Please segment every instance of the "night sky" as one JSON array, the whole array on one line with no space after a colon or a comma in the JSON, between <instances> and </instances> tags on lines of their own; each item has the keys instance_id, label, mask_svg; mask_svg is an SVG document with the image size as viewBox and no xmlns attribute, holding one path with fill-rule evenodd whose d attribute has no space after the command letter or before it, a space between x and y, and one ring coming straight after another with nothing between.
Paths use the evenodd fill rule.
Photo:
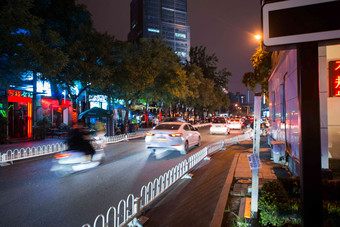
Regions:
<instances>
[{"instance_id":1,"label":"night sky","mask_svg":"<svg viewBox=\"0 0 340 227\"><path fill-rule=\"evenodd\" d=\"M229 90L234 93L238 91L246 95L246 89L241 82L243 74L253 70L250 59L256 48L260 45L253 37L256 33L260 33L261 29L261 9L260 0L188 0L188 25L190 26L191 38L191 46L197 46L202 45L206 47L208 54L216 54L219 60L219 69L226 67L232 74L229 84ZM126 40L129 30L130 10L129 5L131 0L77 0L77 2L87 5L88 9L92 14L95 28L100 32L107 32L120 40Z\"/></svg>"}]
</instances>

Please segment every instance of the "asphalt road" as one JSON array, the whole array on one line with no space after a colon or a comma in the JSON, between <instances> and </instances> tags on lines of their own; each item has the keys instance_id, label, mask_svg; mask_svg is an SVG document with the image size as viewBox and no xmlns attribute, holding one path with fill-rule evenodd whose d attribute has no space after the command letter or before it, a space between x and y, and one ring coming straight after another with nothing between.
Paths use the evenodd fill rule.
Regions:
<instances>
[{"instance_id":1,"label":"asphalt road","mask_svg":"<svg viewBox=\"0 0 340 227\"><path fill-rule=\"evenodd\" d=\"M202 144L201 148L193 147L185 157L178 152L168 151L157 151L154 156L144 148L144 139L137 139L110 145L105 148L106 159L104 163L95 169L76 173L66 177L59 178L49 171L52 165L52 157L48 156L16 162L12 165L0 168L0 226L32 226L36 227L45 226L81 226L86 223L92 224L96 216L101 213L105 214L110 206L117 206L121 199L126 199L129 194L139 195L141 187L167 171L202 148L217 141L240 134L240 131L232 131L232 135L209 135L209 127L200 129Z\"/></svg>"}]
</instances>

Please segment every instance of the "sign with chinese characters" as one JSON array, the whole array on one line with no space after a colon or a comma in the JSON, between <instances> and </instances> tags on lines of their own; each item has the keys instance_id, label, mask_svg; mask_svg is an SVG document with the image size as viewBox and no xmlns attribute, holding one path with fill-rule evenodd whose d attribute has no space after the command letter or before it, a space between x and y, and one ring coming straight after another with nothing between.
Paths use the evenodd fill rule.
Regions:
<instances>
[{"instance_id":1,"label":"sign with chinese characters","mask_svg":"<svg viewBox=\"0 0 340 227\"><path fill-rule=\"evenodd\" d=\"M26 91L12 90L8 90L8 96L11 97L22 97L33 98L33 93L31 92Z\"/></svg>"},{"instance_id":2,"label":"sign with chinese characters","mask_svg":"<svg viewBox=\"0 0 340 227\"><path fill-rule=\"evenodd\" d=\"M89 95L89 101L92 102L106 102L107 96L101 95Z\"/></svg>"},{"instance_id":3,"label":"sign with chinese characters","mask_svg":"<svg viewBox=\"0 0 340 227\"><path fill-rule=\"evenodd\" d=\"M329 70L330 92L330 96L333 97L340 97L340 60L336 60L338 61L330 61L329 64Z\"/></svg>"},{"instance_id":4,"label":"sign with chinese characters","mask_svg":"<svg viewBox=\"0 0 340 227\"><path fill-rule=\"evenodd\" d=\"M256 154L250 154L252 155L247 155L247 156L249 163L250 167L252 170L261 168L261 164L259 158L260 157Z\"/></svg>"}]
</instances>

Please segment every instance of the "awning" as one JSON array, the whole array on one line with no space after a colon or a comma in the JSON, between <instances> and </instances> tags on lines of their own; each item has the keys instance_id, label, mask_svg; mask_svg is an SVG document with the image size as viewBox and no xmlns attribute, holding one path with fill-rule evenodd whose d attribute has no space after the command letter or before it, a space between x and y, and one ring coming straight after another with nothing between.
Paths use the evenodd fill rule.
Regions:
<instances>
[{"instance_id":1,"label":"awning","mask_svg":"<svg viewBox=\"0 0 340 227\"><path fill-rule=\"evenodd\" d=\"M78 120L82 118L83 117L108 117L110 116L109 111L105 110L101 108L95 107L92 108L83 112L79 114L78 119Z\"/></svg>"}]
</instances>

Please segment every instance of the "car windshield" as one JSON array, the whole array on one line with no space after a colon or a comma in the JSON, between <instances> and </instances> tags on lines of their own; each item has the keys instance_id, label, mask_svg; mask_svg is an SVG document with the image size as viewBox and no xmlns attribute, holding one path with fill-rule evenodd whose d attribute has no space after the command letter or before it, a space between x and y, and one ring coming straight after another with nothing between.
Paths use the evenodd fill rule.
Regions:
<instances>
[{"instance_id":1,"label":"car windshield","mask_svg":"<svg viewBox=\"0 0 340 227\"><path fill-rule=\"evenodd\" d=\"M158 130L178 130L181 125L177 124L161 124L159 125L158 125L153 129Z\"/></svg>"},{"instance_id":2,"label":"car windshield","mask_svg":"<svg viewBox=\"0 0 340 227\"><path fill-rule=\"evenodd\" d=\"M213 118L212 121L212 123L226 123L225 119L223 118Z\"/></svg>"}]
</instances>

